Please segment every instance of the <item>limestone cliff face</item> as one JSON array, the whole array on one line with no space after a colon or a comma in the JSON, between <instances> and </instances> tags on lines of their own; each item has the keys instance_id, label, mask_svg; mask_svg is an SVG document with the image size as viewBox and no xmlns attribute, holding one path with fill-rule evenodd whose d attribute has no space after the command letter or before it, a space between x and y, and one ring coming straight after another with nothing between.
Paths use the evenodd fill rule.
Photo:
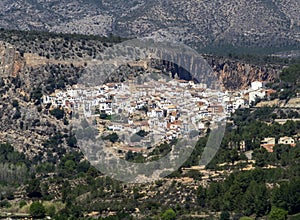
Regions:
<instances>
[{"instance_id":1,"label":"limestone cliff face","mask_svg":"<svg viewBox=\"0 0 300 220\"><path fill-rule=\"evenodd\" d=\"M18 52L16 47L4 42L0 42L0 119L1 123L0 130L0 142L8 142L12 144L16 150L23 152L29 158L43 161L50 160L57 160L67 148L65 139L60 136L62 132L67 137L69 132L68 127L61 121L57 120L49 114L49 110L43 108L38 97L41 92L46 92L45 89L49 82L55 86L59 83L55 82L62 77L66 77L65 81L74 79L73 75L79 72L79 68L67 63L55 63L41 62L38 55L24 57ZM54 141L58 138L61 139L58 145L49 145L49 139ZM51 153L46 154L47 150Z\"/></svg>"},{"instance_id":2,"label":"limestone cliff face","mask_svg":"<svg viewBox=\"0 0 300 220\"><path fill-rule=\"evenodd\" d=\"M206 83L209 88L215 88L220 89L220 85L222 90L239 90L248 88L253 81L258 81L271 82L275 80L278 76L283 66L277 65L255 65L223 58L213 57L209 56L205 56L204 58L208 64L208 65L202 61L200 63L196 61L191 63L193 73L200 73L196 78L198 82ZM156 62L152 66L161 70L171 71L173 74L178 73L180 78L190 80L195 77L190 75L192 74L183 68L180 67L176 64L165 61L165 62Z\"/></svg>"},{"instance_id":3,"label":"limestone cliff face","mask_svg":"<svg viewBox=\"0 0 300 220\"><path fill-rule=\"evenodd\" d=\"M257 81L272 82L277 78L280 71L282 67L277 65L262 65L260 66L241 62L215 58L208 60L210 64L213 69L215 75L218 77L220 85L225 89L230 90L235 90L244 89L248 87L253 81Z\"/></svg>"},{"instance_id":4,"label":"limestone cliff face","mask_svg":"<svg viewBox=\"0 0 300 220\"><path fill-rule=\"evenodd\" d=\"M19 53L19 52L16 51L16 48L9 44L0 41L0 76L8 77L9 76L15 77L20 71L24 65L24 61L21 57Z\"/></svg>"}]
</instances>

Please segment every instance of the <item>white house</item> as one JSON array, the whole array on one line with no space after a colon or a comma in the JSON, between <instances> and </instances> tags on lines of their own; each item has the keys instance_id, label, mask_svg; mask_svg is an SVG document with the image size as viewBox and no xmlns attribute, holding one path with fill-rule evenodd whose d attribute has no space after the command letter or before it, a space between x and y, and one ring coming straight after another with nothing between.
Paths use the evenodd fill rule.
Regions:
<instances>
[{"instance_id":1,"label":"white house","mask_svg":"<svg viewBox=\"0 0 300 220\"><path fill-rule=\"evenodd\" d=\"M199 130L203 130L207 127L205 127L205 123L203 123L202 121L198 123L198 128Z\"/></svg>"},{"instance_id":2,"label":"white house","mask_svg":"<svg viewBox=\"0 0 300 220\"><path fill-rule=\"evenodd\" d=\"M233 108L236 109L240 108L245 106L245 100L242 98L236 98L235 102L233 102Z\"/></svg>"},{"instance_id":3,"label":"white house","mask_svg":"<svg viewBox=\"0 0 300 220\"><path fill-rule=\"evenodd\" d=\"M55 100L57 98L53 96L49 96L43 95L42 99L44 104L55 104Z\"/></svg>"},{"instance_id":4,"label":"white house","mask_svg":"<svg viewBox=\"0 0 300 220\"><path fill-rule=\"evenodd\" d=\"M84 116L87 117L91 117L92 116L91 105L90 103L84 103L84 110L83 108L84 112Z\"/></svg>"},{"instance_id":5,"label":"white house","mask_svg":"<svg viewBox=\"0 0 300 220\"><path fill-rule=\"evenodd\" d=\"M68 96L74 97L77 96L77 90L72 89L68 88L67 91Z\"/></svg>"},{"instance_id":6,"label":"white house","mask_svg":"<svg viewBox=\"0 0 300 220\"><path fill-rule=\"evenodd\" d=\"M110 125L109 124L108 129L114 131L119 131L123 130L124 127L122 125L116 124L112 124L114 125Z\"/></svg>"},{"instance_id":7,"label":"white house","mask_svg":"<svg viewBox=\"0 0 300 220\"><path fill-rule=\"evenodd\" d=\"M293 138L285 136L286 137L280 137L278 141L278 144L283 144L288 145L295 146L295 142Z\"/></svg>"},{"instance_id":8,"label":"white house","mask_svg":"<svg viewBox=\"0 0 300 220\"><path fill-rule=\"evenodd\" d=\"M112 113L112 101L110 100L105 100L107 101L103 101L99 103L99 107L100 113L105 113L109 115L113 114Z\"/></svg>"},{"instance_id":9,"label":"white house","mask_svg":"<svg viewBox=\"0 0 300 220\"><path fill-rule=\"evenodd\" d=\"M258 90L262 88L263 86L263 82L259 81L253 81L255 82L251 82L251 89L254 90Z\"/></svg>"}]
</instances>

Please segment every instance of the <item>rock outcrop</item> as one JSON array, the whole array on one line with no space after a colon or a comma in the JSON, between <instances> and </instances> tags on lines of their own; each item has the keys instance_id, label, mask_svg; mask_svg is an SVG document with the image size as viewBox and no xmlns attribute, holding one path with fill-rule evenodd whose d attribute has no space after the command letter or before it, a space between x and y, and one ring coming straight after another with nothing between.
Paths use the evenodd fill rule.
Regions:
<instances>
[{"instance_id":1,"label":"rock outcrop","mask_svg":"<svg viewBox=\"0 0 300 220\"><path fill-rule=\"evenodd\" d=\"M209 88L213 88L214 82L211 81L216 80L215 86L221 86L221 90L239 90L248 88L252 82L257 81L272 82L278 77L281 70L283 66L277 65L273 65L269 64L263 65L258 65L250 64L246 62L238 61L216 57L206 56L205 59L209 65L211 69L201 72L201 66L206 64L201 64L195 65L195 73L200 72L199 77L201 82L209 84ZM151 65L159 69L173 72L173 75L178 72L180 77L189 81L192 77L189 72L182 68L178 68L177 64L173 64L168 62L157 62ZM213 72L212 76L206 74L209 74Z\"/></svg>"},{"instance_id":2,"label":"rock outcrop","mask_svg":"<svg viewBox=\"0 0 300 220\"><path fill-rule=\"evenodd\" d=\"M49 113L49 109L43 107L40 102L41 94L47 92L48 86L52 91L58 83L57 80L61 80L65 77L65 81L61 81L63 86L69 83L73 80L75 83L82 68L66 61L52 60L40 57L36 54L32 54L24 57L18 52L16 47L8 43L0 42L0 119L1 123L0 132L0 142L8 142L12 144L16 150L23 152L27 157L36 161L57 161L68 149L67 144L67 140L70 134L69 127L63 121L58 120Z\"/></svg>"},{"instance_id":3,"label":"rock outcrop","mask_svg":"<svg viewBox=\"0 0 300 220\"><path fill-rule=\"evenodd\" d=\"M21 57L19 52L16 51L15 47L13 47L13 45L0 41L0 76L8 77L11 76L15 77L21 70L24 65L24 61Z\"/></svg>"},{"instance_id":4,"label":"rock outcrop","mask_svg":"<svg viewBox=\"0 0 300 220\"><path fill-rule=\"evenodd\" d=\"M219 59L221 60L216 59L211 65L213 69L216 76L218 76L219 82L223 87L223 89L230 90L246 89L250 86L251 82L256 81L273 82L277 78L282 67L275 65L261 65L261 66L245 63L235 61L225 60Z\"/></svg>"}]
</instances>

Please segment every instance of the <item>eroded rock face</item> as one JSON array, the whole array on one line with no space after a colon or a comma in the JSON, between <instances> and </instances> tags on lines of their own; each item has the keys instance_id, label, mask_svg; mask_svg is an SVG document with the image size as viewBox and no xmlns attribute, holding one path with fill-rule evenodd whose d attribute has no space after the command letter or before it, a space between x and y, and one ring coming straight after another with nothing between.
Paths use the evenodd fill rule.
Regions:
<instances>
[{"instance_id":1,"label":"eroded rock face","mask_svg":"<svg viewBox=\"0 0 300 220\"><path fill-rule=\"evenodd\" d=\"M4 42L0 42L0 119L1 123L0 130L0 142L9 142L17 150L24 153L29 158L38 161L47 161L51 160L55 161L61 157L66 148L65 139L60 136L64 128L66 137L69 132L68 127L64 125L62 121L55 120L49 113L48 109L44 109L38 100L32 97L39 87L43 88L49 77L52 73L50 69L52 66L59 69L60 65L56 64L42 63L36 66L26 65L25 58L18 52L16 47ZM64 70L68 68L67 64L64 64ZM57 140L59 140L58 144L53 144ZM66 73L63 71L58 71L62 74ZM34 59L37 57L33 55Z\"/></svg>"},{"instance_id":2,"label":"eroded rock face","mask_svg":"<svg viewBox=\"0 0 300 220\"><path fill-rule=\"evenodd\" d=\"M245 63L236 62L232 61L225 61L219 60L216 64L212 66L216 76L218 76L220 84L223 85L223 89L230 90L234 90L245 89L254 81L259 81L272 82L277 77L280 70L280 66L270 66L264 65L260 66L252 65Z\"/></svg>"},{"instance_id":3,"label":"eroded rock face","mask_svg":"<svg viewBox=\"0 0 300 220\"><path fill-rule=\"evenodd\" d=\"M255 65L244 62L238 61L223 58L207 56L203 58L205 58L213 72L212 76L205 74L199 74L205 78L207 82L214 80L218 81L217 85L221 85L221 90L240 90L248 88L253 81L257 81L272 82L277 78L282 67L278 65ZM168 62L163 63L161 62L157 62L151 65L159 69L163 70L164 68L168 71L173 71L174 70L179 73L180 78L188 79L189 72L177 67L176 65ZM195 72L202 72L201 68L201 64L195 65L192 63L191 65L195 66ZM207 71L208 74L211 71ZM205 80L202 81L205 83Z\"/></svg>"}]
</instances>

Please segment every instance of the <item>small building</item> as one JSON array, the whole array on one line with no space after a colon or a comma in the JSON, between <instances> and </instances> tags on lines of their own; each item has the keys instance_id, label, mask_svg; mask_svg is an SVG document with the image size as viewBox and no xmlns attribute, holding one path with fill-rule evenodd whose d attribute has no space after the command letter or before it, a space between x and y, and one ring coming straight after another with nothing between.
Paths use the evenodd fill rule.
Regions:
<instances>
[{"instance_id":1,"label":"small building","mask_svg":"<svg viewBox=\"0 0 300 220\"><path fill-rule=\"evenodd\" d=\"M253 90L257 90L262 88L263 86L263 82L259 81L253 81L255 82L251 82L251 89Z\"/></svg>"},{"instance_id":2,"label":"small building","mask_svg":"<svg viewBox=\"0 0 300 220\"><path fill-rule=\"evenodd\" d=\"M110 115L112 114L112 101L110 100L107 100L99 102L99 107L100 113L104 113Z\"/></svg>"},{"instance_id":3,"label":"small building","mask_svg":"<svg viewBox=\"0 0 300 220\"><path fill-rule=\"evenodd\" d=\"M109 125L108 128L109 130L116 131L121 131L125 128L121 125L117 124L111 124L113 125Z\"/></svg>"},{"instance_id":4,"label":"small building","mask_svg":"<svg viewBox=\"0 0 300 220\"><path fill-rule=\"evenodd\" d=\"M295 141L293 138L285 136L286 137L280 137L278 141L278 144L289 145L293 147L294 147L296 146Z\"/></svg>"},{"instance_id":5,"label":"small building","mask_svg":"<svg viewBox=\"0 0 300 220\"><path fill-rule=\"evenodd\" d=\"M261 142L260 146L264 148L269 152L273 152L273 149L275 145L275 138L271 137L267 137L269 138L264 138Z\"/></svg>"},{"instance_id":6,"label":"small building","mask_svg":"<svg viewBox=\"0 0 300 220\"><path fill-rule=\"evenodd\" d=\"M233 107L234 109L238 109L244 107L245 107L245 100L242 98L236 98L235 102L233 102Z\"/></svg>"}]
</instances>

